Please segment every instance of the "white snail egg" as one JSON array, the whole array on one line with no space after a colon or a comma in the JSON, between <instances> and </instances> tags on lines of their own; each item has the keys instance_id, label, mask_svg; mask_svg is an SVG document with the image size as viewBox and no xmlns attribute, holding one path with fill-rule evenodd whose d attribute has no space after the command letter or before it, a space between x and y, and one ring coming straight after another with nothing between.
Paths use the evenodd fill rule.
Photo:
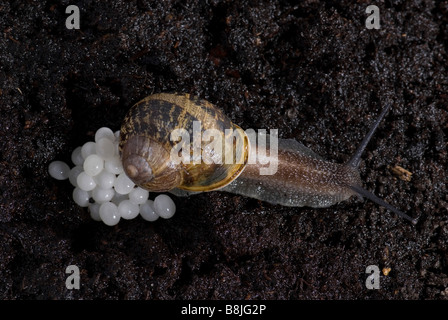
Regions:
<instances>
[{"instance_id":1,"label":"white snail egg","mask_svg":"<svg viewBox=\"0 0 448 320\"><path fill-rule=\"evenodd\" d=\"M116 192L120 194L127 194L131 192L135 185L124 173L121 173L117 178L114 183L114 187Z\"/></svg>"},{"instance_id":2,"label":"white snail egg","mask_svg":"<svg viewBox=\"0 0 448 320\"><path fill-rule=\"evenodd\" d=\"M148 200L149 192L139 187L135 188L129 193L129 198L131 202L138 205L142 204Z\"/></svg>"},{"instance_id":3,"label":"white snail egg","mask_svg":"<svg viewBox=\"0 0 448 320\"><path fill-rule=\"evenodd\" d=\"M97 187L93 189L92 194L92 198L98 203L102 203L106 202L111 201L115 193L114 189L113 188L105 189L98 187Z\"/></svg>"},{"instance_id":4,"label":"white snail egg","mask_svg":"<svg viewBox=\"0 0 448 320\"><path fill-rule=\"evenodd\" d=\"M107 138L102 138L97 141L96 146L96 151L97 155L103 159L110 159L114 157L115 153L115 145L113 141L112 141Z\"/></svg>"},{"instance_id":5,"label":"white snail egg","mask_svg":"<svg viewBox=\"0 0 448 320\"><path fill-rule=\"evenodd\" d=\"M96 146L95 142L86 142L81 148L81 154L84 160L85 159L90 155L96 153Z\"/></svg>"},{"instance_id":6,"label":"white snail egg","mask_svg":"<svg viewBox=\"0 0 448 320\"><path fill-rule=\"evenodd\" d=\"M103 170L104 166L104 159L99 156L95 154L90 154L85 160L83 166L85 173L93 177L100 173Z\"/></svg>"},{"instance_id":7,"label":"white snail egg","mask_svg":"<svg viewBox=\"0 0 448 320\"><path fill-rule=\"evenodd\" d=\"M75 203L82 207L87 207L89 203L89 196L88 192L79 188L75 188L73 191L72 196L74 200Z\"/></svg>"},{"instance_id":8,"label":"white snail egg","mask_svg":"<svg viewBox=\"0 0 448 320\"><path fill-rule=\"evenodd\" d=\"M55 161L51 162L48 169L50 176L58 180L64 180L68 178L69 177L70 169L68 165L64 162L60 161Z\"/></svg>"},{"instance_id":9,"label":"white snail egg","mask_svg":"<svg viewBox=\"0 0 448 320\"><path fill-rule=\"evenodd\" d=\"M117 205L118 206L121 202L125 200L129 200L129 195L127 194L120 194L116 192L115 193L115 194L111 201L113 203Z\"/></svg>"},{"instance_id":10,"label":"white snail egg","mask_svg":"<svg viewBox=\"0 0 448 320\"><path fill-rule=\"evenodd\" d=\"M106 160L105 163L105 169L110 172L117 175L123 173L123 167L120 159L118 155L116 155L118 156L110 160Z\"/></svg>"},{"instance_id":11,"label":"white snail egg","mask_svg":"<svg viewBox=\"0 0 448 320\"><path fill-rule=\"evenodd\" d=\"M156 197L154 201L154 208L156 213L161 217L165 219L169 219L170 218L174 215L176 208L174 201L168 196L163 194L161 194Z\"/></svg>"},{"instance_id":12,"label":"white snail egg","mask_svg":"<svg viewBox=\"0 0 448 320\"><path fill-rule=\"evenodd\" d=\"M73 163L77 166L80 165L82 166L84 159L81 152L82 148L83 147L79 146L78 147L74 149L71 155L71 159Z\"/></svg>"},{"instance_id":13,"label":"white snail egg","mask_svg":"<svg viewBox=\"0 0 448 320\"><path fill-rule=\"evenodd\" d=\"M138 216L140 209L138 205L133 203L129 200L123 200L118 206L118 212L121 217L128 220L133 219Z\"/></svg>"},{"instance_id":14,"label":"white snail egg","mask_svg":"<svg viewBox=\"0 0 448 320\"><path fill-rule=\"evenodd\" d=\"M120 218L119 214L118 213L118 207L114 204L110 202L106 202L102 204L101 205L99 209L99 215L101 219L106 225L111 226L115 225L119 222Z\"/></svg>"},{"instance_id":15,"label":"white snail egg","mask_svg":"<svg viewBox=\"0 0 448 320\"><path fill-rule=\"evenodd\" d=\"M118 158L119 159L120 159L119 146L119 141L117 140L114 145L114 157ZM121 161L120 162L121 164Z\"/></svg>"},{"instance_id":16,"label":"white snail egg","mask_svg":"<svg viewBox=\"0 0 448 320\"><path fill-rule=\"evenodd\" d=\"M152 221L156 221L159 217L159 215L155 212L154 207L154 201L150 200L147 200L146 202L140 205L140 214L144 220L152 222Z\"/></svg>"},{"instance_id":17,"label":"white snail egg","mask_svg":"<svg viewBox=\"0 0 448 320\"><path fill-rule=\"evenodd\" d=\"M120 137L120 130L118 130L114 132L115 140L116 141L118 142Z\"/></svg>"},{"instance_id":18,"label":"white snail egg","mask_svg":"<svg viewBox=\"0 0 448 320\"><path fill-rule=\"evenodd\" d=\"M69 180L71 184L75 187L78 187L77 180L78 175L82 172L83 172L83 168L82 165L77 166L73 167L70 171L69 176Z\"/></svg>"},{"instance_id":19,"label":"white snail egg","mask_svg":"<svg viewBox=\"0 0 448 320\"><path fill-rule=\"evenodd\" d=\"M89 205L88 206L91 218L96 221L101 221L101 218L99 214L99 211L101 204L97 203L89 203Z\"/></svg>"},{"instance_id":20,"label":"white snail egg","mask_svg":"<svg viewBox=\"0 0 448 320\"><path fill-rule=\"evenodd\" d=\"M78 176L76 180L79 188L85 191L89 191L93 190L96 186L96 184L93 178L85 172L83 170Z\"/></svg>"},{"instance_id":21,"label":"white snail egg","mask_svg":"<svg viewBox=\"0 0 448 320\"><path fill-rule=\"evenodd\" d=\"M94 177L94 179L98 186L104 189L109 189L113 187L116 177L116 175L108 171L104 170Z\"/></svg>"},{"instance_id":22,"label":"white snail egg","mask_svg":"<svg viewBox=\"0 0 448 320\"><path fill-rule=\"evenodd\" d=\"M102 127L97 130L95 134L95 142L98 142L100 139L105 138L109 139L110 141L114 141L115 139L114 133L113 132L110 128L106 127Z\"/></svg>"}]
</instances>

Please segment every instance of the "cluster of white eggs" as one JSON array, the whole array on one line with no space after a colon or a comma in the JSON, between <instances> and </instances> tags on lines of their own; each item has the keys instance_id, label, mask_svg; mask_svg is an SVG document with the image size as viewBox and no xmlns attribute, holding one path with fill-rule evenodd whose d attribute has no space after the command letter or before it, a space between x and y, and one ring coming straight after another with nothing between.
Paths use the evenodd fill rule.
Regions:
<instances>
[{"instance_id":1,"label":"cluster of white eggs","mask_svg":"<svg viewBox=\"0 0 448 320\"><path fill-rule=\"evenodd\" d=\"M67 163L60 161L51 162L48 169L50 174L54 179L63 180L68 179L75 188L73 192L73 199L80 207L88 207L92 218L97 221L102 221L107 225L112 226L117 224L121 218L130 220L139 216L148 221L156 221L159 217L167 219L174 215L176 208L172 199L168 195L160 194L153 200L148 200L149 192L137 186L128 178L123 170L118 150L119 138L119 131L114 133L110 128L104 127L97 130L94 141L87 142L82 147L78 147L72 152L71 159L75 166L71 170Z\"/></svg>"}]
</instances>

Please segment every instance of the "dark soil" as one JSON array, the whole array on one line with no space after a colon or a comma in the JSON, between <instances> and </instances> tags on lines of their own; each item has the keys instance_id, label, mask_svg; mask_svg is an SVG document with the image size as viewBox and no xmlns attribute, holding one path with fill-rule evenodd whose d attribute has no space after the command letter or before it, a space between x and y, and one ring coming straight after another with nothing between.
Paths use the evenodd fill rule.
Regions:
<instances>
[{"instance_id":1,"label":"dark soil","mask_svg":"<svg viewBox=\"0 0 448 320\"><path fill-rule=\"evenodd\" d=\"M235 1L78 1L7 1L0 4L0 210L0 299L395 299L448 299L448 198L447 194L448 78L448 1L379 1L381 28L368 30L365 25L367 1ZM349 158L383 106L390 103L392 107L364 154L360 172L366 188L400 209L420 219L415 226L371 202L354 199L323 209L281 207L221 191L174 199L179 210L172 219L148 223L139 218L110 227L91 219L88 211L72 202L70 182L55 181L47 173L48 164L55 159L69 161L72 149L92 139L95 131L104 125L117 130L130 105L155 92L187 92L203 97L223 109L235 123L244 128L278 128L281 138L294 138L331 161L344 162ZM365 285L367 265L391 269L387 276L381 274L379 290L368 290ZM67 5L78 4L81 14L81 29L68 31L65 26ZM65 267L74 264L81 269L81 289L67 290ZM395 177L389 168L398 165L413 173L410 182Z\"/></svg>"}]
</instances>

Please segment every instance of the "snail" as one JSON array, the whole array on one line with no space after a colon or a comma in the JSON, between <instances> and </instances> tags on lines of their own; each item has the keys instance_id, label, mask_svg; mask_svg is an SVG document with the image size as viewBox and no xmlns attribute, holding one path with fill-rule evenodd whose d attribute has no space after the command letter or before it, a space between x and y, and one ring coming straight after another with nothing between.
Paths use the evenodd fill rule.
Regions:
<instances>
[{"instance_id":1,"label":"snail","mask_svg":"<svg viewBox=\"0 0 448 320\"><path fill-rule=\"evenodd\" d=\"M128 112L121 126L119 149L124 171L135 184L149 191L156 192L176 191L188 194L199 192L221 190L257 199L273 204L296 207L307 206L316 208L327 207L355 196L368 198L416 225L417 221L363 188L358 169L363 151L391 105L384 108L353 155L347 163L339 164L327 161L302 144L292 139L271 139L267 146L278 144L277 156L270 159L276 161L276 172L272 174L260 174L261 167L265 167L266 161L254 160L261 148L254 139L249 139L248 134L238 126L232 123L224 113L210 102L188 94L177 94L161 93L151 95L136 103ZM211 130L220 134L222 141L227 142L231 133L234 143L224 143L225 147L218 152L212 148L207 148L207 144L203 141L198 145L185 143L179 148L178 139L173 139L172 133L179 130L194 137L194 129L198 129L197 122L201 133ZM175 161L175 156L183 149L187 150L187 156L195 157L190 148L200 148L199 160L203 160L206 156L220 160L229 152L229 145L233 152L231 157L232 161ZM219 142L220 138L215 136L210 141Z\"/></svg>"}]
</instances>

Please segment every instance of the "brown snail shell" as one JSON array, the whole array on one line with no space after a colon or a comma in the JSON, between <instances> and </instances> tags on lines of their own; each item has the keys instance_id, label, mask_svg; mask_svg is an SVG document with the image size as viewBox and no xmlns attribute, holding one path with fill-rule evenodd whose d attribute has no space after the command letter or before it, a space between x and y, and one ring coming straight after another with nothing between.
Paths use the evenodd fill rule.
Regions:
<instances>
[{"instance_id":1,"label":"brown snail shell","mask_svg":"<svg viewBox=\"0 0 448 320\"><path fill-rule=\"evenodd\" d=\"M208 101L186 94L175 94L159 93L147 97L135 104L128 112L121 127L119 148L124 169L129 178L139 186L150 191L159 192L168 191L175 188L191 191L211 191L224 187L240 175L247 163L249 151L249 141L244 131L238 126L232 123L221 111ZM206 164L203 160L198 164L177 163L170 158L170 152L177 142L169 140L171 132L176 129L185 129L193 138L193 121L200 121L202 134L204 130L215 129L222 133L222 139L225 140L225 129L234 129L243 143L243 147L235 151L233 164L226 164L224 160L219 163ZM209 152L205 147L208 141L202 141L201 154ZM189 148L193 150L193 140Z\"/></svg>"}]
</instances>

